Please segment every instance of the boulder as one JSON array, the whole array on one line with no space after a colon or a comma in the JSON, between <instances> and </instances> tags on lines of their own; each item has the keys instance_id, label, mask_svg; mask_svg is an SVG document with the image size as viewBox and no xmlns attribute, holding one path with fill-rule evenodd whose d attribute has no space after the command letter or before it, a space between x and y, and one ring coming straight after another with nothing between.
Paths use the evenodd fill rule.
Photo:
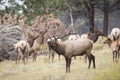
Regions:
<instances>
[{"instance_id":1,"label":"boulder","mask_svg":"<svg viewBox=\"0 0 120 80\"><path fill-rule=\"evenodd\" d=\"M0 61L3 61L5 59L14 60L15 58L14 53L15 53L14 49L13 44L16 43L21 39L22 35L20 27L17 25L13 26L7 25L0 25Z\"/></svg>"}]
</instances>

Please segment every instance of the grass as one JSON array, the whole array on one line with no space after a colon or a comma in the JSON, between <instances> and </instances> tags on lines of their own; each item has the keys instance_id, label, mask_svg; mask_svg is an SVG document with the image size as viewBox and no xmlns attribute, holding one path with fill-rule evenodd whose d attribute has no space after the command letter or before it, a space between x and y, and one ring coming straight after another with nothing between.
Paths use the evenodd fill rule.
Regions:
<instances>
[{"instance_id":1,"label":"grass","mask_svg":"<svg viewBox=\"0 0 120 80\"><path fill-rule=\"evenodd\" d=\"M86 68L88 67L88 62L86 63L84 62L83 57L79 58L79 55L76 60L74 59L72 59L71 68L71 73L67 74L65 72L65 61L63 57L61 55L61 59L59 62L57 54L56 56L55 54L55 61L53 63L48 60L48 56L40 56L38 57L36 62L32 62L32 58L31 60L30 58L28 64L25 65L21 63L16 65L14 61L7 61L7 60L0 63L0 80L120 80L120 60L118 64L113 63L112 58L112 54L110 48L106 45L102 44L102 40L100 38L98 42L94 44L93 50L92 52L94 56L95 54L96 62L96 69L93 69L93 68L92 64L90 69Z\"/></svg>"}]
</instances>

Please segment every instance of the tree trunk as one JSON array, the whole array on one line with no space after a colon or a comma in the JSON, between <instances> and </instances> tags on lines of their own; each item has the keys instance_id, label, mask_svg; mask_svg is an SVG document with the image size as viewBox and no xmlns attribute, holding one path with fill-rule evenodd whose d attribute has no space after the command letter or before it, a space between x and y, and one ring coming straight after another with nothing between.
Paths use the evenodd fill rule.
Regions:
<instances>
[{"instance_id":1,"label":"tree trunk","mask_svg":"<svg viewBox=\"0 0 120 80\"><path fill-rule=\"evenodd\" d=\"M109 1L105 0L104 1L104 14L103 27L103 31L105 34L106 37L108 34L108 27L109 15L109 8L108 10L109 5Z\"/></svg>"},{"instance_id":2,"label":"tree trunk","mask_svg":"<svg viewBox=\"0 0 120 80\"><path fill-rule=\"evenodd\" d=\"M92 33L94 33L94 0L89 0L91 1L85 0L84 1L85 7L87 8L88 12L89 24L90 28L89 26L89 31Z\"/></svg>"},{"instance_id":3,"label":"tree trunk","mask_svg":"<svg viewBox=\"0 0 120 80\"><path fill-rule=\"evenodd\" d=\"M94 5L92 5L90 6L89 19L89 25L90 23L89 31L92 33L94 33Z\"/></svg>"},{"instance_id":4,"label":"tree trunk","mask_svg":"<svg viewBox=\"0 0 120 80\"><path fill-rule=\"evenodd\" d=\"M74 33L75 31L73 28L74 24L73 19L72 9L70 5L68 4L66 0L65 1L65 3L68 7L70 11L70 19L71 23L70 28L71 28Z\"/></svg>"},{"instance_id":5,"label":"tree trunk","mask_svg":"<svg viewBox=\"0 0 120 80\"><path fill-rule=\"evenodd\" d=\"M72 29L74 24L73 23L73 21L72 10L70 7L70 17L71 21L71 25Z\"/></svg>"},{"instance_id":6,"label":"tree trunk","mask_svg":"<svg viewBox=\"0 0 120 80\"><path fill-rule=\"evenodd\" d=\"M103 25L104 23L103 27L103 31L105 34L106 37L108 34L108 23L109 19L108 21L109 15L109 13L108 12L104 12L104 21Z\"/></svg>"}]
</instances>

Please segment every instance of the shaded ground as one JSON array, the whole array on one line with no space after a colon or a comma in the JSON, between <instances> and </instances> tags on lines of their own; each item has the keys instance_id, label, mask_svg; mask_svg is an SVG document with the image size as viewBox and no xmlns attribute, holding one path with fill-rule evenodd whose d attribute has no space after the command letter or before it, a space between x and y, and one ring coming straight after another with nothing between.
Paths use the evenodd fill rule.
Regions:
<instances>
[{"instance_id":1,"label":"shaded ground","mask_svg":"<svg viewBox=\"0 0 120 80\"><path fill-rule=\"evenodd\" d=\"M118 64L113 63L112 58L112 54L110 49L109 49L107 45L101 44L103 42L99 41L94 46L93 54L95 55L96 59L96 69L93 69L93 67L91 64L91 69L88 69L88 63L84 63L83 58L83 56L81 60L80 59L78 56L76 60L73 59L71 65L71 72L70 74L66 74L65 71L65 62L63 57L61 57L61 61L58 60L58 56L56 54L55 61L52 63L48 61L48 56L40 56L38 57L36 62L32 62L31 58L26 66L21 63L17 65L16 66L14 61L5 61L0 63L0 80L119 80L120 78L120 60Z\"/></svg>"}]
</instances>

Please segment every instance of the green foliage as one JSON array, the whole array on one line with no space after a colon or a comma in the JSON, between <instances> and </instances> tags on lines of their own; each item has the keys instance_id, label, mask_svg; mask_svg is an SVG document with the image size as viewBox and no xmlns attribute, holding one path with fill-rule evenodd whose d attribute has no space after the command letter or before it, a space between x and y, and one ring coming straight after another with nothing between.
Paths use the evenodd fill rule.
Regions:
<instances>
[{"instance_id":1,"label":"green foliage","mask_svg":"<svg viewBox=\"0 0 120 80\"><path fill-rule=\"evenodd\" d=\"M8 5L5 5L5 2L2 2L1 0L0 5L5 7L5 9L4 10L0 10L2 12L7 13L5 12L9 13L13 14L11 15L18 14L18 11L22 10L22 5L20 5L14 0L8 0Z\"/></svg>"},{"instance_id":2,"label":"green foliage","mask_svg":"<svg viewBox=\"0 0 120 80\"><path fill-rule=\"evenodd\" d=\"M56 14L60 12L58 12L62 5L62 0L25 0L25 5L26 5L28 10L30 11L27 11L32 13L30 14L37 15L41 15L51 13Z\"/></svg>"},{"instance_id":3,"label":"green foliage","mask_svg":"<svg viewBox=\"0 0 120 80\"><path fill-rule=\"evenodd\" d=\"M4 16L3 15L7 12L4 10L0 10L0 15Z\"/></svg>"}]
</instances>

